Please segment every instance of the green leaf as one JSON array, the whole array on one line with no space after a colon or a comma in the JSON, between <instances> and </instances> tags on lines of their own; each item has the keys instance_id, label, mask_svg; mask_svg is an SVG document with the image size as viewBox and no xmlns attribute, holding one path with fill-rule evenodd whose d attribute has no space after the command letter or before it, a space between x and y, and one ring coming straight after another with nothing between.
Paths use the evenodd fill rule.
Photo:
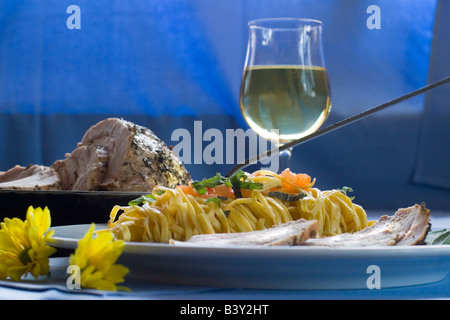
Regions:
<instances>
[{"instance_id":1,"label":"green leaf","mask_svg":"<svg viewBox=\"0 0 450 320\"><path fill-rule=\"evenodd\" d=\"M306 195L304 192L294 195L288 194L290 193L286 193L279 191L272 191L274 192L269 192L268 195L288 202L294 202L299 200L305 197Z\"/></svg>"},{"instance_id":2,"label":"green leaf","mask_svg":"<svg viewBox=\"0 0 450 320\"><path fill-rule=\"evenodd\" d=\"M439 229L441 230L437 230L429 231L425 239L425 243L429 245L446 245L450 244L450 231L446 229Z\"/></svg>"},{"instance_id":3,"label":"green leaf","mask_svg":"<svg viewBox=\"0 0 450 320\"><path fill-rule=\"evenodd\" d=\"M209 202L213 202L217 204L220 209L221 205L221 200L219 198L211 197L212 198L208 198L205 202L205 204L208 204Z\"/></svg>"},{"instance_id":4,"label":"green leaf","mask_svg":"<svg viewBox=\"0 0 450 320\"><path fill-rule=\"evenodd\" d=\"M143 195L136 199L132 200L128 203L129 206L136 205L140 205L146 202L152 202L156 201L156 198L152 195L154 194L146 194L148 195ZM156 193L156 195L161 195L165 193L165 191L163 190L158 190L154 193Z\"/></svg>"},{"instance_id":5,"label":"green leaf","mask_svg":"<svg viewBox=\"0 0 450 320\"><path fill-rule=\"evenodd\" d=\"M339 189L341 192L347 196L349 195L346 193L351 192L353 192L353 189L351 187L347 187L345 185L343 188ZM356 197L352 196L354 197L349 197L350 200L352 200Z\"/></svg>"},{"instance_id":6,"label":"green leaf","mask_svg":"<svg viewBox=\"0 0 450 320\"><path fill-rule=\"evenodd\" d=\"M218 173L214 176L214 177L206 179L206 178L200 181L196 181L192 182L192 186L198 191L200 195L205 193L207 192L207 188L213 188L216 186L224 184L230 187L232 186L231 182L225 177L224 177Z\"/></svg>"},{"instance_id":7,"label":"green leaf","mask_svg":"<svg viewBox=\"0 0 450 320\"><path fill-rule=\"evenodd\" d=\"M207 179L205 178L200 181L195 181L191 183L193 187L200 195L204 194L208 192L207 188L213 188L219 185L225 185L232 188L235 194L238 198L242 197L241 189L257 190L261 190L263 188L263 184L254 182L249 180L246 182L247 176L244 171L240 170L233 175L229 179L223 176L218 173L213 177Z\"/></svg>"},{"instance_id":8,"label":"green leaf","mask_svg":"<svg viewBox=\"0 0 450 320\"><path fill-rule=\"evenodd\" d=\"M216 176L213 177L208 179L203 179L202 183L205 187L210 188L212 188L218 185L220 185L225 184L226 178L220 175L220 173L217 173Z\"/></svg>"},{"instance_id":9,"label":"green leaf","mask_svg":"<svg viewBox=\"0 0 450 320\"><path fill-rule=\"evenodd\" d=\"M240 187L241 177L244 177L244 181L246 177L243 171L237 171L231 178L230 176L230 181L232 185L232 188L234 193L237 198L242 198L241 188Z\"/></svg>"},{"instance_id":10,"label":"green leaf","mask_svg":"<svg viewBox=\"0 0 450 320\"><path fill-rule=\"evenodd\" d=\"M201 181L194 181L193 183L192 181L192 186L197 190L200 195L205 194L207 191L206 187L205 187Z\"/></svg>"},{"instance_id":11,"label":"green leaf","mask_svg":"<svg viewBox=\"0 0 450 320\"><path fill-rule=\"evenodd\" d=\"M240 187L241 189L254 190L259 190L263 189L263 184L261 183L257 183L250 181L241 181L240 183Z\"/></svg>"},{"instance_id":12,"label":"green leaf","mask_svg":"<svg viewBox=\"0 0 450 320\"><path fill-rule=\"evenodd\" d=\"M242 194L241 189L254 190L260 190L264 187L262 183L256 183L250 180L246 181L247 177L247 176L244 171L241 170L237 172L231 177L230 178L231 186L233 190L235 195L237 198L241 198Z\"/></svg>"},{"instance_id":13,"label":"green leaf","mask_svg":"<svg viewBox=\"0 0 450 320\"><path fill-rule=\"evenodd\" d=\"M146 202L152 202L156 201L156 198L152 195L154 194L146 194L148 195L143 195L136 199L132 200L128 203L129 206L138 205L140 205Z\"/></svg>"}]
</instances>

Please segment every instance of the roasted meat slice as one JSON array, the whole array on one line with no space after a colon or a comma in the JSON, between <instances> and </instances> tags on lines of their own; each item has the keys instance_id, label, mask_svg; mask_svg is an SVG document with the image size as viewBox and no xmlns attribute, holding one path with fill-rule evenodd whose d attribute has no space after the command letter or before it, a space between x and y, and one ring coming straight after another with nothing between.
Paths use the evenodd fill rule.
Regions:
<instances>
[{"instance_id":1,"label":"roasted meat slice","mask_svg":"<svg viewBox=\"0 0 450 320\"><path fill-rule=\"evenodd\" d=\"M416 205L406 208L401 208L392 216L384 215L373 225L355 233L346 233L334 236L314 239L308 239L303 245L318 246L390 246L412 245L421 244L425 238L430 227L430 212L423 203L420 205Z\"/></svg>"},{"instance_id":2,"label":"roasted meat slice","mask_svg":"<svg viewBox=\"0 0 450 320\"><path fill-rule=\"evenodd\" d=\"M16 166L5 172L0 172L0 189L26 189L94 191L98 190L150 192L156 184L171 187L181 184L187 184L190 180L190 175L177 155L160 139L149 129L118 118L109 118L98 123L90 128L85 134L75 150L71 153L66 155L65 159L56 161L49 167L38 165L31 165L27 167Z\"/></svg>"},{"instance_id":3,"label":"roasted meat slice","mask_svg":"<svg viewBox=\"0 0 450 320\"><path fill-rule=\"evenodd\" d=\"M58 174L60 178L63 190L92 191L97 190L103 179L108 163L109 156L105 149L102 146L88 145L89 146L81 145L71 153L66 155L66 159L57 161L51 166Z\"/></svg>"},{"instance_id":4,"label":"roasted meat slice","mask_svg":"<svg viewBox=\"0 0 450 320\"><path fill-rule=\"evenodd\" d=\"M107 166L102 181L98 186L98 190L123 191L151 191L155 185L162 185L171 187L180 184L188 184L190 176L178 156L160 139L149 129L119 118L109 118L98 123L89 129L83 137L79 147L83 146L101 148L105 150L109 157Z\"/></svg>"},{"instance_id":5,"label":"roasted meat slice","mask_svg":"<svg viewBox=\"0 0 450 320\"><path fill-rule=\"evenodd\" d=\"M196 235L186 242L172 241L171 244L181 245L200 244L205 246L224 245L290 245L313 246L331 247L374 246L400 246L417 245L422 243L426 236L430 227L430 213L424 204L419 205L415 205L407 208L401 208L392 216L384 215L373 225L355 233L346 233L334 236L328 237L317 238L318 232L317 220L313 220L307 221L302 219L282 224L266 230L240 233L228 233L205 235Z\"/></svg>"},{"instance_id":6,"label":"roasted meat slice","mask_svg":"<svg viewBox=\"0 0 450 320\"><path fill-rule=\"evenodd\" d=\"M172 244L182 245L199 244L207 246L224 245L260 245L277 246L284 245L288 246L299 245L311 237L318 237L318 224L316 220L308 221L304 219L297 219L299 220L292 221L272 227L268 229L249 232L231 233L204 234L191 237L188 241L184 242L178 241L171 241Z\"/></svg>"},{"instance_id":7,"label":"roasted meat slice","mask_svg":"<svg viewBox=\"0 0 450 320\"><path fill-rule=\"evenodd\" d=\"M12 189L35 190L61 190L62 188L58 175L52 168L40 165L30 165L26 167L17 165L5 172L0 173L0 189Z\"/></svg>"},{"instance_id":8,"label":"roasted meat slice","mask_svg":"<svg viewBox=\"0 0 450 320\"><path fill-rule=\"evenodd\" d=\"M0 172L0 183L8 182L20 179L29 176L35 172L36 170L40 170L40 166L37 166L31 165L27 167L17 165L12 168L6 171L4 171Z\"/></svg>"}]
</instances>

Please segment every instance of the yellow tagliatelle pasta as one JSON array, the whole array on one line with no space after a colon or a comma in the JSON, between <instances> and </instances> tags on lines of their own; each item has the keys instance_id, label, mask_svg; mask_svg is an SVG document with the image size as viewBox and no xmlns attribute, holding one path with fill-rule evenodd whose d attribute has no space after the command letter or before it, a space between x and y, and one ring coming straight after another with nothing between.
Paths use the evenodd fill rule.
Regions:
<instances>
[{"instance_id":1,"label":"yellow tagliatelle pasta","mask_svg":"<svg viewBox=\"0 0 450 320\"><path fill-rule=\"evenodd\" d=\"M233 193L234 188L223 185L216 188L206 188L206 193L200 194L192 185L173 188L158 186L154 188L151 196L141 205L116 206L111 210L108 229L118 238L126 241L153 242L167 242L171 239L185 241L198 234L241 232L260 230L301 218L318 221L320 236L329 236L348 232L352 233L364 229L369 223L365 212L362 207L356 204L342 191L338 189L323 191L313 187L315 181L311 182L309 176L303 174L297 175L286 171L279 175L265 170L260 170L246 177L246 181L257 185L256 190L242 189L239 196ZM297 199L292 199L297 195L302 195ZM223 196L224 189L227 196Z\"/></svg>"}]
</instances>

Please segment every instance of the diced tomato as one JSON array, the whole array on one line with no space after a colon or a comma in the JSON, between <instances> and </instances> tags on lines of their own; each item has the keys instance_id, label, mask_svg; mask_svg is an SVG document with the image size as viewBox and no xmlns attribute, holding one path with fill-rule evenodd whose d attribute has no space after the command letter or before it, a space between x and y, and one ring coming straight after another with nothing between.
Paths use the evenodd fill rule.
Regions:
<instances>
[{"instance_id":1,"label":"diced tomato","mask_svg":"<svg viewBox=\"0 0 450 320\"><path fill-rule=\"evenodd\" d=\"M207 192L203 194L200 195L198 191L189 183L189 185L180 185L175 187L175 189L180 189L182 190L184 194L202 198L207 199L213 197L221 197L234 198L235 196L233 191L231 187L227 187L226 185L220 185L216 186L213 188L206 188Z\"/></svg>"},{"instance_id":2,"label":"diced tomato","mask_svg":"<svg viewBox=\"0 0 450 320\"><path fill-rule=\"evenodd\" d=\"M198 197L199 195L197 191L189 184L190 185L179 185L174 188L177 189L181 189L184 194L194 196L194 197Z\"/></svg>"},{"instance_id":3,"label":"diced tomato","mask_svg":"<svg viewBox=\"0 0 450 320\"><path fill-rule=\"evenodd\" d=\"M217 191L216 193L215 188L206 188L207 192L204 194L200 195L200 197L207 198L213 197L217 197Z\"/></svg>"},{"instance_id":4,"label":"diced tomato","mask_svg":"<svg viewBox=\"0 0 450 320\"><path fill-rule=\"evenodd\" d=\"M305 187L311 184L311 178L309 175L305 174L296 174L290 171L290 169L285 169L280 175L281 177L287 181L287 182L283 181L282 184L282 188L287 192L295 192L297 191L295 187L290 184L293 184L299 187Z\"/></svg>"},{"instance_id":5,"label":"diced tomato","mask_svg":"<svg viewBox=\"0 0 450 320\"><path fill-rule=\"evenodd\" d=\"M298 174L297 175L297 179L296 184L301 187L305 187L311 184L311 178L310 176L306 174L300 174L302 173Z\"/></svg>"},{"instance_id":6,"label":"diced tomato","mask_svg":"<svg viewBox=\"0 0 450 320\"><path fill-rule=\"evenodd\" d=\"M245 189L241 189L241 191L242 197L247 198L251 197L253 190Z\"/></svg>"},{"instance_id":7,"label":"diced tomato","mask_svg":"<svg viewBox=\"0 0 450 320\"><path fill-rule=\"evenodd\" d=\"M297 176L296 174L291 172L290 169L285 169L280 175L282 178L294 184L295 184L297 180Z\"/></svg>"},{"instance_id":8,"label":"diced tomato","mask_svg":"<svg viewBox=\"0 0 450 320\"><path fill-rule=\"evenodd\" d=\"M223 185L219 185L214 187L214 191L215 191L217 196L225 197L230 198L234 198L235 196L234 192L232 188L227 186L224 183Z\"/></svg>"}]
</instances>

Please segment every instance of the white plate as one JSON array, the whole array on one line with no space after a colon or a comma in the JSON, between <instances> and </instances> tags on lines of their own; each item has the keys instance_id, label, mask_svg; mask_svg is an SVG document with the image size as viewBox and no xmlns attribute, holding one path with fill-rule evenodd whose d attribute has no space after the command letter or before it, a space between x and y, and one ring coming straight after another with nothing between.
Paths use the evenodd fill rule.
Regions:
<instances>
[{"instance_id":1,"label":"white plate","mask_svg":"<svg viewBox=\"0 0 450 320\"><path fill-rule=\"evenodd\" d=\"M409 286L436 282L445 278L450 268L450 245L394 247L344 247L332 248L297 246L293 247L239 246L214 247L196 246L177 246L165 244L128 242L118 262L130 268L129 277L155 282L192 285L239 288L280 289L368 289L368 285L379 284L381 288ZM54 247L76 249L78 240L88 231L89 224L54 227ZM105 229L105 225L98 224L96 229Z\"/></svg>"}]
</instances>

